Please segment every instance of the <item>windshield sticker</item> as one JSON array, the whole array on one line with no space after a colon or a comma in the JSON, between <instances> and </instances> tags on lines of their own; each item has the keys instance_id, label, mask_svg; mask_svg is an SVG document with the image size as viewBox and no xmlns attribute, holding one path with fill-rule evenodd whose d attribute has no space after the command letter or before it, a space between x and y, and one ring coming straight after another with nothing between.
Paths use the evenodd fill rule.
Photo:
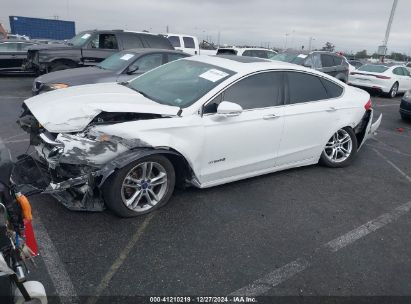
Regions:
<instances>
[{"instance_id":1,"label":"windshield sticker","mask_svg":"<svg viewBox=\"0 0 411 304\"><path fill-rule=\"evenodd\" d=\"M126 61L130 59L135 55L132 54L126 54L121 57L119 58L122 60L126 60Z\"/></svg>"},{"instance_id":2,"label":"windshield sticker","mask_svg":"<svg viewBox=\"0 0 411 304\"><path fill-rule=\"evenodd\" d=\"M92 35L88 33L87 33L85 34L82 36L81 35L81 39L87 39Z\"/></svg>"},{"instance_id":3,"label":"windshield sticker","mask_svg":"<svg viewBox=\"0 0 411 304\"><path fill-rule=\"evenodd\" d=\"M302 58L306 58L307 56L308 55L301 54L296 57Z\"/></svg>"},{"instance_id":4,"label":"windshield sticker","mask_svg":"<svg viewBox=\"0 0 411 304\"><path fill-rule=\"evenodd\" d=\"M215 82L225 77L229 74L219 70L215 69L211 69L200 75L198 76L212 82Z\"/></svg>"}]
</instances>

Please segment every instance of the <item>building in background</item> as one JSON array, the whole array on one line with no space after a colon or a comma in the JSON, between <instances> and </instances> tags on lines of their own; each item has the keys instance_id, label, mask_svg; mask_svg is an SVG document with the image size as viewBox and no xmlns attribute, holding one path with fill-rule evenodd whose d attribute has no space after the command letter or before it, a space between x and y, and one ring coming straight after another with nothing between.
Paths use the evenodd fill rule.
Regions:
<instances>
[{"instance_id":1,"label":"building in background","mask_svg":"<svg viewBox=\"0 0 411 304\"><path fill-rule=\"evenodd\" d=\"M23 35L28 36L33 39L49 39L60 40L69 39L75 36L75 22L71 21L67 21L51 19L34 18L18 16L9 16L11 32L13 34Z\"/></svg>"}]
</instances>

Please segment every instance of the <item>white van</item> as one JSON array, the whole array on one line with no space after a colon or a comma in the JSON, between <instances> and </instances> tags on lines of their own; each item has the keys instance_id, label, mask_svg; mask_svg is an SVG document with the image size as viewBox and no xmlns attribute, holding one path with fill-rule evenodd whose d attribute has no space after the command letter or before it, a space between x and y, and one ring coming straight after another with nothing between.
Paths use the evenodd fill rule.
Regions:
<instances>
[{"instance_id":1,"label":"white van","mask_svg":"<svg viewBox=\"0 0 411 304\"><path fill-rule=\"evenodd\" d=\"M197 37L183 34L174 34L168 33L164 35L164 36L168 38L171 43L176 50L180 50L186 53L193 55L216 55L217 50L207 49L208 50L202 49L200 49L200 45Z\"/></svg>"}]
</instances>

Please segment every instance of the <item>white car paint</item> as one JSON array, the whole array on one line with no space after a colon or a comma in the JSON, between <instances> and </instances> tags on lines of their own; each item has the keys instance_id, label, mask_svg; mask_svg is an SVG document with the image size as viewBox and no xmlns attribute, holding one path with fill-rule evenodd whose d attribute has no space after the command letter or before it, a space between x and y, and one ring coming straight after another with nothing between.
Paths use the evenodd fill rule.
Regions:
<instances>
[{"instance_id":1,"label":"white car paint","mask_svg":"<svg viewBox=\"0 0 411 304\"><path fill-rule=\"evenodd\" d=\"M163 35L168 38L173 45L173 46L176 50L180 50L186 53L193 55L216 55L217 51L216 49L214 50L210 50L202 49L200 48L200 44L198 38L194 36L183 34L168 33ZM189 39L194 42L194 47L189 47L186 42L185 39ZM176 41L178 41L177 45Z\"/></svg>"},{"instance_id":2,"label":"white car paint","mask_svg":"<svg viewBox=\"0 0 411 304\"><path fill-rule=\"evenodd\" d=\"M404 75L398 75L394 74L394 70L398 68L402 68L406 70L403 66L399 65L393 65L395 66L388 67L388 69L382 73L362 71L363 66L353 72L350 73L349 80L349 84L355 86L360 87L380 90L385 93L389 93L394 84L397 83L399 84L398 92L404 92L411 89L411 77Z\"/></svg>"},{"instance_id":3,"label":"white car paint","mask_svg":"<svg viewBox=\"0 0 411 304\"><path fill-rule=\"evenodd\" d=\"M362 90L348 86L323 73L304 67L277 61L243 63L224 58L205 56L195 56L190 58L180 59L206 63L235 72L188 107L181 109L156 103L130 89L117 84L103 84L79 86L47 93L29 99L24 102L40 123L50 132L58 132L57 141L66 146L65 151L71 147L80 147L87 133L102 134L128 140L139 140L156 149L171 149L178 152L186 159L194 174L197 187L204 188L293 167L315 164L319 159L326 143L337 130L349 126L353 128L359 124L365 113L364 106L370 98L369 94ZM340 97L326 100L243 111L238 115L201 114L202 106L223 90L242 78L255 73L284 70L291 71L298 71L322 77L341 86L344 90ZM131 121L113 124L86 126L100 111L152 113L166 116L167 118ZM97 162L102 163L114 159L116 155L108 154ZM380 121L371 126L370 120L367 137L375 131ZM67 137L74 141L68 144ZM79 132L74 135L69 132Z\"/></svg>"},{"instance_id":4,"label":"white car paint","mask_svg":"<svg viewBox=\"0 0 411 304\"><path fill-rule=\"evenodd\" d=\"M273 56L277 54L277 52L270 49L264 48L252 48L234 47L222 47L217 50L217 55L220 49L221 50L233 50L237 56L249 56L246 54L244 54L245 52L250 51L266 51Z\"/></svg>"}]
</instances>

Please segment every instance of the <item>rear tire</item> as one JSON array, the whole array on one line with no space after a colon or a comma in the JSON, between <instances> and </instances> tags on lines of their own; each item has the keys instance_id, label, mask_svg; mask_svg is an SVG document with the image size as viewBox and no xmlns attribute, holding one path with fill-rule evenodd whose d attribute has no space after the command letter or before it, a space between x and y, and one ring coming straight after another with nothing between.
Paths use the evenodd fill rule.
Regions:
<instances>
[{"instance_id":1,"label":"rear tire","mask_svg":"<svg viewBox=\"0 0 411 304\"><path fill-rule=\"evenodd\" d=\"M397 93L398 95L398 90L399 86L398 82L395 82L392 87L388 94L389 99L390 98L392 98L396 97Z\"/></svg>"},{"instance_id":2,"label":"rear tire","mask_svg":"<svg viewBox=\"0 0 411 304\"><path fill-rule=\"evenodd\" d=\"M321 165L333 168L338 168L345 167L351 164L357 152L358 146L357 139L354 132L352 128L346 127L337 131L329 140L324 148L319 161Z\"/></svg>"},{"instance_id":3,"label":"rear tire","mask_svg":"<svg viewBox=\"0 0 411 304\"><path fill-rule=\"evenodd\" d=\"M152 155L140 159L131 163L125 167L119 170L107 179L102 188L104 200L108 208L121 217L133 217L151 212L165 205L169 200L173 192L175 184L175 171L171 162L165 157L161 155Z\"/></svg>"}]
</instances>

